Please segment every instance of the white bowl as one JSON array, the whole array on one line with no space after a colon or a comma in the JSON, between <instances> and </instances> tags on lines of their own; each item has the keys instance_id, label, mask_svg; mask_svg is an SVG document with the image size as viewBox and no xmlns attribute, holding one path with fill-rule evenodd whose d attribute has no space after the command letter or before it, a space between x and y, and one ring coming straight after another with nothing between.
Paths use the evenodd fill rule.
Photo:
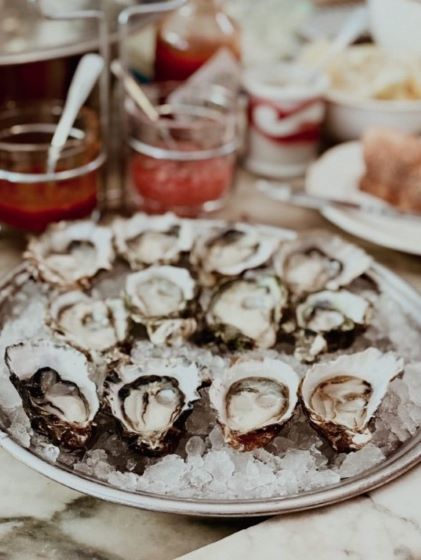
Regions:
<instances>
[{"instance_id":1,"label":"white bowl","mask_svg":"<svg viewBox=\"0 0 421 560\"><path fill-rule=\"evenodd\" d=\"M421 100L401 100L397 101L387 100L369 100L353 99L351 95L341 94L331 91L327 93L326 122L326 131L330 138L340 141L346 141L359 139L367 129L378 126L398 129L404 132L417 134L421 133Z\"/></svg>"},{"instance_id":2,"label":"white bowl","mask_svg":"<svg viewBox=\"0 0 421 560\"><path fill-rule=\"evenodd\" d=\"M405 54L409 53L421 55L421 3L417 0L368 0L371 32L375 40L383 49L388 50L394 54L398 53Z\"/></svg>"}]
</instances>

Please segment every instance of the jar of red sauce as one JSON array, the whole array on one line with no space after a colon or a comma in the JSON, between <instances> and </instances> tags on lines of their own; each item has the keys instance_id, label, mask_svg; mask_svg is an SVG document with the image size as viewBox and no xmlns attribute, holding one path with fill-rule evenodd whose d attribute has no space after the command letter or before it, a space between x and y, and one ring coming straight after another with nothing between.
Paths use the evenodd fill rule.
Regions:
<instances>
[{"instance_id":1,"label":"jar of red sauce","mask_svg":"<svg viewBox=\"0 0 421 560\"><path fill-rule=\"evenodd\" d=\"M156 41L155 64L155 79L160 81L173 80L185 80L197 70L221 48L226 48L239 60L241 56L241 37L239 25L222 9L219 0L188 0L185 4L165 17L158 27Z\"/></svg>"},{"instance_id":2,"label":"jar of red sauce","mask_svg":"<svg viewBox=\"0 0 421 560\"><path fill-rule=\"evenodd\" d=\"M0 221L15 228L33 231L42 231L49 223L65 219L77 219L89 216L96 207L100 183L99 169L104 161L99 136L99 122L95 112L87 108L82 109L75 123L68 140L60 155L55 172L49 176L46 172L46 168L49 145L62 110L60 102L50 101L43 101L23 104L10 104L0 109Z\"/></svg>"},{"instance_id":3,"label":"jar of red sauce","mask_svg":"<svg viewBox=\"0 0 421 560\"><path fill-rule=\"evenodd\" d=\"M202 213L217 210L223 206L232 186L235 171L238 136L236 108L231 104L222 105L221 87L212 98L212 87L199 91L191 88L188 94L180 96L175 104L171 104L166 96L168 90L174 88L174 84L162 84L144 88L157 108L161 116L158 122L152 122L135 105L129 98L126 103L129 120L129 180L136 205L146 212L157 213L171 211L183 216L196 216Z\"/></svg>"}]
</instances>

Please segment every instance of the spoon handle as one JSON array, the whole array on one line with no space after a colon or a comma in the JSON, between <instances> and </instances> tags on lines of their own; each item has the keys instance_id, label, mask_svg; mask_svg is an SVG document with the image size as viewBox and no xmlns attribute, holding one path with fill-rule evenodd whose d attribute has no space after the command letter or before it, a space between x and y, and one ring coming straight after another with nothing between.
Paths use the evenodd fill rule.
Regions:
<instances>
[{"instance_id":1,"label":"spoon handle","mask_svg":"<svg viewBox=\"0 0 421 560\"><path fill-rule=\"evenodd\" d=\"M104 62L102 57L96 54L87 54L80 61L72 80L61 117L54 133L49 150L47 164L47 173L54 173L60 153L68 138L72 128L81 108L84 104L104 67Z\"/></svg>"},{"instance_id":2,"label":"spoon handle","mask_svg":"<svg viewBox=\"0 0 421 560\"><path fill-rule=\"evenodd\" d=\"M365 7L355 9L347 19L330 45L326 53L322 58L315 66L315 71L320 71L324 70L334 57L345 49L356 40L367 27L368 23L368 9Z\"/></svg>"}]
</instances>

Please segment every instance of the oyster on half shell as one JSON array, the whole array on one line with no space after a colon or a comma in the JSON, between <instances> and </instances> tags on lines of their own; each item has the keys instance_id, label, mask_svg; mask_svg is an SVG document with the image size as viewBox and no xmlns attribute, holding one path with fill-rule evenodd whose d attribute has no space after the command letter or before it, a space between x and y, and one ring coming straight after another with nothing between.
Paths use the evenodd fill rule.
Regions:
<instances>
[{"instance_id":1,"label":"oyster on half shell","mask_svg":"<svg viewBox=\"0 0 421 560\"><path fill-rule=\"evenodd\" d=\"M184 414L191 409L193 402L199 398L198 389L201 384L198 371L194 364L186 365L182 361L170 360L151 359L142 365L138 364L122 365L116 369L116 377L108 382L106 388L106 399L109 404L112 414L119 422L126 437L130 438L137 448L157 453L171 449L177 442L179 431L175 425L181 422Z\"/></svg>"},{"instance_id":2,"label":"oyster on half shell","mask_svg":"<svg viewBox=\"0 0 421 560\"><path fill-rule=\"evenodd\" d=\"M317 231L299 235L296 240L284 242L273 260L276 272L293 292L298 295L311 292L315 292L325 289L334 290L347 285L355 279L365 273L371 265L372 259L367 253L358 247L345 241L339 237L325 232Z\"/></svg>"},{"instance_id":3,"label":"oyster on half shell","mask_svg":"<svg viewBox=\"0 0 421 560\"><path fill-rule=\"evenodd\" d=\"M371 314L371 305L369 301L362 297L343 289L338 291L331 291L327 290L311 294L296 306L296 315L297 325L301 328L317 333L325 333L335 331L349 331L355 328L356 325L367 325Z\"/></svg>"},{"instance_id":4,"label":"oyster on half shell","mask_svg":"<svg viewBox=\"0 0 421 560\"><path fill-rule=\"evenodd\" d=\"M116 298L102 300L96 299L80 291L71 291L58 296L51 301L49 308L49 324L55 331L71 344L85 351L102 352L113 348L127 339L129 329L128 316L123 300Z\"/></svg>"},{"instance_id":5,"label":"oyster on half shell","mask_svg":"<svg viewBox=\"0 0 421 560\"><path fill-rule=\"evenodd\" d=\"M145 325L151 341L157 344L168 343L179 344L196 330L197 324L194 318L184 316L190 301L194 299L196 289L196 285L188 270L184 268L165 265L161 266L153 266L141 271L131 274L127 277L125 291L125 298L130 315L135 322Z\"/></svg>"},{"instance_id":6,"label":"oyster on half shell","mask_svg":"<svg viewBox=\"0 0 421 560\"><path fill-rule=\"evenodd\" d=\"M109 228L97 225L90 221L77 221L75 222L62 222L52 225L40 237L32 237L24 256L33 264L37 275L46 282L68 288L89 285L92 278L101 270L110 270L114 259L114 251L112 245L112 234Z\"/></svg>"},{"instance_id":7,"label":"oyster on half shell","mask_svg":"<svg viewBox=\"0 0 421 560\"><path fill-rule=\"evenodd\" d=\"M199 237L191 251L190 258L192 265L199 268L201 281L206 285L214 285L215 277L222 276L230 277L239 275L245 271L260 267L268 262L280 244L280 240L275 237L263 233L254 227L238 224L231 227L217 228Z\"/></svg>"},{"instance_id":8,"label":"oyster on half shell","mask_svg":"<svg viewBox=\"0 0 421 560\"><path fill-rule=\"evenodd\" d=\"M132 270L140 270L150 265L161 264L171 264L178 261L182 253L190 250L193 243L193 237L192 228L189 222L181 220L170 214L158 217L152 217L141 214L137 214L128 220L118 219L113 226L115 242L118 254L128 261Z\"/></svg>"},{"instance_id":9,"label":"oyster on half shell","mask_svg":"<svg viewBox=\"0 0 421 560\"><path fill-rule=\"evenodd\" d=\"M335 348L340 343L346 343L347 338L351 341L356 329L368 326L372 312L372 306L370 302L361 296L343 289L338 291L332 291L326 290L310 294L297 305L295 312L298 329L295 334L296 344L294 354L299 361L310 363L316 360L317 356L332 347Z\"/></svg>"},{"instance_id":10,"label":"oyster on half shell","mask_svg":"<svg viewBox=\"0 0 421 560\"><path fill-rule=\"evenodd\" d=\"M312 424L328 441L334 449L341 452L360 449L370 440L372 436L368 425L382 401L387 391L389 382L403 370L403 361L390 352L384 354L373 347L362 352L348 355L344 355L331 362L317 364L308 371L302 382L300 392L304 408L309 417Z\"/></svg>"},{"instance_id":11,"label":"oyster on half shell","mask_svg":"<svg viewBox=\"0 0 421 560\"><path fill-rule=\"evenodd\" d=\"M252 278L242 278L225 283L213 293L206 312L206 320L210 329L225 342L250 343L258 347L269 348L275 344L278 329L283 309L287 300L287 291L275 276L268 275L259 275Z\"/></svg>"},{"instance_id":12,"label":"oyster on half shell","mask_svg":"<svg viewBox=\"0 0 421 560\"><path fill-rule=\"evenodd\" d=\"M57 344L51 341L44 340L36 342L23 342L6 348L5 361L10 373L10 378L21 396L24 409L31 421L33 429L50 437L54 443L63 445L71 450L84 446L91 434L93 420L99 408L99 401L95 385L89 377L88 363L84 355L71 347Z\"/></svg>"},{"instance_id":13,"label":"oyster on half shell","mask_svg":"<svg viewBox=\"0 0 421 560\"><path fill-rule=\"evenodd\" d=\"M280 360L267 358L263 360L245 360L236 363L221 376L216 378L212 383L209 393L211 404L217 413L218 421L222 427L225 440L229 445L242 451L248 451L267 445L279 432L283 424L291 418L297 403L297 395L299 383L299 378L296 372L287 364Z\"/></svg>"}]
</instances>

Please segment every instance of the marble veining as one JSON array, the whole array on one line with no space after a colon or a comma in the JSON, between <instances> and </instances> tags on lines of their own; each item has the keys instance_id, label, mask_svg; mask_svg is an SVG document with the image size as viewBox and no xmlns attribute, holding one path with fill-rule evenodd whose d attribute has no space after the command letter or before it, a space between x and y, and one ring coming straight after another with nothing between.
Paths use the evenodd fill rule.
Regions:
<instances>
[{"instance_id":1,"label":"marble veining","mask_svg":"<svg viewBox=\"0 0 421 560\"><path fill-rule=\"evenodd\" d=\"M254 520L205 520L143 511L104 502L95 498L87 497L47 479L19 463L4 451L0 449L0 560L169 560L222 538L252 524Z\"/></svg>"},{"instance_id":2,"label":"marble veining","mask_svg":"<svg viewBox=\"0 0 421 560\"><path fill-rule=\"evenodd\" d=\"M219 542L182 557L183 560L206 560L216 558L220 560L302 560L313 558L328 560L421 560L421 503L419 497L421 485L421 469L417 468L400 479L383 488L345 503L313 511L277 517L227 538Z\"/></svg>"}]
</instances>

